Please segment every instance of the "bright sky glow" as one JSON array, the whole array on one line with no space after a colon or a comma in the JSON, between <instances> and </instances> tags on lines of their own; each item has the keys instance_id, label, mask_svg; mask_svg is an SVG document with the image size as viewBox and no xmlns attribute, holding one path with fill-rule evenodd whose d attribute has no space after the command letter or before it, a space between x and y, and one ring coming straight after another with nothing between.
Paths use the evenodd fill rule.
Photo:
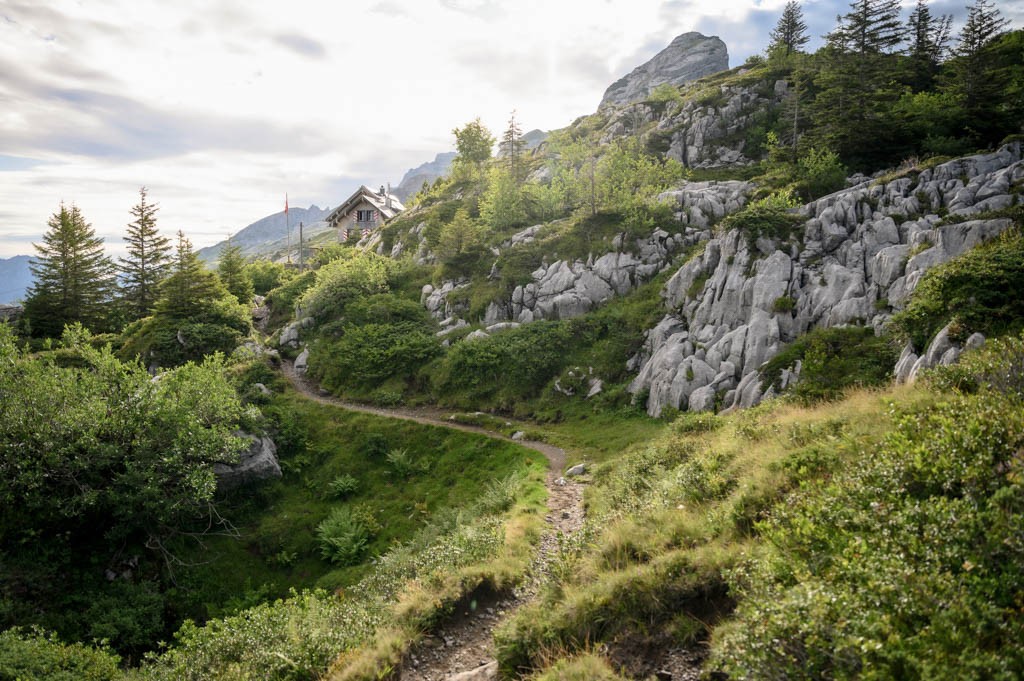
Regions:
<instances>
[{"instance_id":1,"label":"bright sky glow","mask_svg":"<svg viewBox=\"0 0 1024 681\"><path fill-rule=\"evenodd\" d=\"M667 45L675 35L692 30L720 37L728 44L732 66L762 50L786 0L370 0L366 2L183 0L0 0L0 257L29 253L61 201L75 202L115 254L122 252L121 237L141 184L161 206L157 224L167 235L182 228L198 247L208 245L258 219L282 209L285 191L292 206L336 205L360 184L398 183L405 171L453 148L452 129L478 116L497 134L514 108L523 130L560 128L595 109L606 87ZM805 18L815 39L829 30L849 5L831 0L804 0ZM1002 12L1020 26L1024 1L998 2ZM961 4L942 0L932 11L965 14Z\"/></svg>"}]
</instances>

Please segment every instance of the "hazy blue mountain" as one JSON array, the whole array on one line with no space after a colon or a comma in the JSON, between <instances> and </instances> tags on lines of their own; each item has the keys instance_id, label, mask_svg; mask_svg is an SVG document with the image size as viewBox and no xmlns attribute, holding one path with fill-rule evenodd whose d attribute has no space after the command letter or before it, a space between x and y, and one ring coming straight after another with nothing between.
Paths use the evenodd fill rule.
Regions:
<instances>
[{"instance_id":1,"label":"hazy blue mountain","mask_svg":"<svg viewBox=\"0 0 1024 681\"><path fill-rule=\"evenodd\" d=\"M401 201L405 203L421 189L424 182L431 184L438 178L447 174L453 160L457 157L457 152L445 152L437 154L434 160L423 164L406 172L398 186L392 189L392 193Z\"/></svg>"},{"instance_id":2,"label":"hazy blue mountain","mask_svg":"<svg viewBox=\"0 0 1024 681\"><path fill-rule=\"evenodd\" d=\"M5 259L0 259L0 304L9 304L23 299L27 288L31 285L33 278L29 266L30 256L20 255Z\"/></svg>"},{"instance_id":3,"label":"hazy blue mountain","mask_svg":"<svg viewBox=\"0 0 1024 681\"><path fill-rule=\"evenodd\" d=\"M283 248L289 242L288 227L290 225L292 245L297 244L299 223L304 223L304 237L309 238L326 229L326 224L322 222L330 212L330 208L322 209L312 204L309 208L290 207L287 220L283 211L265 217L240 230L231 237L232 243L241 247L242 253L245 257L264 256ZM199 250L197 255L204 261L210 263L217 261L221 251L226 244L226 240Z\"/></svg>"}]
</instances>

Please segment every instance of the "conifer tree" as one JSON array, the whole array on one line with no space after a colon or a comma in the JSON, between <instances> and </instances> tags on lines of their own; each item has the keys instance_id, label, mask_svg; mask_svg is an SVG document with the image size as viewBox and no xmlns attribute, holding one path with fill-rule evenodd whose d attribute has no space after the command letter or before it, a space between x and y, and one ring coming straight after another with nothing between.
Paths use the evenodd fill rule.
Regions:
<instances>
[{"instance_id":1,"label":"conifer tree","mask_svg":"<svg viewBox=\"0 0 1024 681\"><path fill-rule=\"evenodd\" d=\"M255 294L253 282L246 269L246 263L241 253L241 248L231 242L230 237L227 244L222 251L218 265L218 274L222 283L233 296L238 299L239 303L247 306L251 305Z\"/></svg>"},{"instance_id":2,"label":"conifer tree","mask_svg":"<svg viewBox=\"0 0 1024 681\"><path fill-rule=\"evenodd\" d=\"M830 43L844 46L846 50L858 55L884 54L891 53L904 41L905 29L900 17L900 0L855 0L850 5L851 11L842 17L840 25L828 36Z\"/></svg>"},{"instance_id":3,"label":"conifer tree","mask_svg":"<svg viewBox=\"0 0 1024 681\"><path fill-rule=\"evenodd\" d=\"M147 202L147 187L141 187L139 191L139 203L132 207L131 213L135 220L128 224L124 240L127 244L127 257L120 259L119 270L122 276L121 285L124 299L130 307L134 318L140 318L149 314L157 298L159 284L167 275L171 247L169 238L159 233L156 226L156 213L159 205Z\"/></svg>"},{"instance_id":4,"label":"conifer tree","mask_svg":"<svg viewBox=\"0 0 1024 681\"><path fill-rule=\"evenodd\" d=\"M840 154L843 159L857 167L869 167L878 160L875 156L891 154L896 132L890 122L891 107L901 94L896 78L899 61L894 55L905 34L905 27L899 16L899 0L856 0L850 5L851 11L839 19L839 26L828 35L828 44L817 54L822 67L815 82L819 92L814 105L814 115L817 132L816 143ZM864 145L865 140L871 140L874 144Z\"/></svg>"},{"instance_id":5,"label":"conifer tree","mask_svg":"<svg viewBox=\"0 0 1024 681\"><path fill-rule=\"evenodd\" d=\"M771 32L768 53L769 57L780 57L785 58L796 52L810 40L806 32L808 28L803 20L801 5L795 0L788 1L776 26Z\"/></svg>"},{"instance_id":6,"label":"conifer tree","mask_svg":"<svg viewBox=\"0 0 1024 681\"><path fill-rule=\"evenodd\" d=\"M211 302L222 298L228 293L215 273L206 269L195 253L190 242L180 230L177 236L177 247L173 260L171 273L161 287L161 295L156 304L156 314L169 319L186 320L205 310Z\"/></svg>"},{"instance_id":7,"label":"conifer tree","mask_svg":"<svg viewBox=\"0 0 1024 681\"><path fill-rule=\"evenodd\" d=\"M105 330L113 286L113 265L103 250L103 243L75 205L68 206L61 204L59 211L51 216L42 244L34 244L38 257L29 265L35 279L27 294L24 315L32 333L37 336L60 337L65 325L79 322L93 330Z\"/></svg>"},{"instance_id":8,"label":"conifer tree","mask_svg":"<svg viewBox=\"0 0 1024 681\"><path fill-rule=\"evenodd\" d=\"M998 8L988 0L975 0L974 4L968 7L968 18L959 36L952 68L952 89L960 99L969 118L975 119L983 115L982 110L998 99L1002 85L994 68L995 56L989 48L995 39L1003 33L1009 21L1001 17Z\"/></svg>"},{"instance_id":9,"label":"conifer tree","mask_svg":"<svg viewBox=\"0 0 1024 681\"><path fill-rule=\"evenodd\" d=\"M516 113L513 109L509 121L508 126L503 134L499 147L500 151L504 154L508 167L510 176L517 182L521 179L521 175L522 133L516 118Z\"/></svg>"},{"instance_id":10,"label":"conifer tree","mask_svg":"<svg viewBox=\"0 0 1024 681\"><path fill-rule=\"evenodd\" d=\"M910 40L909 55L911 61L912 83L917 90L928 90L932 85L939 66L945 55L950 35L952 15L933 17L925 0L918 0L916 7L911 14L907 25Z\"/></svg>"}]
</instances>

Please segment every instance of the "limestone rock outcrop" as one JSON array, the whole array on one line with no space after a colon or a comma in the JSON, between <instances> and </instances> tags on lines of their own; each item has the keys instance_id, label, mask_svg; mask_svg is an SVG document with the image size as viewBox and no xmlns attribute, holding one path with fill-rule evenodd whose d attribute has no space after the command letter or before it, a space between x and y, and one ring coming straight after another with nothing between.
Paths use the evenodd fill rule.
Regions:
<instances>
[{"instance_id":1,"label":"limestone rock outcrop","mask_svg":"<svg viewBox=\"0 0 1024 681\"><path fill-rule=\"evenodd\" d=\"M724 42L716 36L708 37L696 32L688 32L677 37L663 50L654 57L611 85L604 94L600 107L622 105L646 98L659 84L668 83L677 86L720 71L728 69L728 51Z\"/></svg>"},{"instance_id":2,"label":"limestone rock outcrop","mask_svg":"<svg viewBox=\"0 0 1024 681\"><path fill-rule=\"evenodd\" d=\"M241 437L247 438L251 443L246 451L241 454L240 460L237 464L214 463L214 471L219 489L225 490L263 480L282 477L282 472L276 456L276 446L270 438L265 436L258 436L246 433L237 433Z\"/></svg>"},{"instance_id":3,"label":"limestone rock outcrop","mask_svg":"<svg viewBox=\"0 0 1024 681\"><path fill-rule=\"evenodd\" d=\"M983 211L1008 207L1021 198L1012 191L1024 181L1020 143L1011 143L993 153L958 159L887 182L866 181L808 204L800 210L805 222L789 240L751 239L735 230L711 238L700 255L683 264L663 289L667 314L646 336L644 347L629 365L638 372L629 391L646 398L647 412L657 416L665 406L706 410L717 399L722 408L753 406L763 397L758 368L788 343L812 328L864 323L880 329L894 312L902 308L927 269L955 257L1011 227L1010 218L971 219ZM924 353L921 366L953 361L957 348L938 337ZM898 368L909 377L921 358L910 347ZM939 217L940 208L949 216Z\"/></svg>"}]
</instances>

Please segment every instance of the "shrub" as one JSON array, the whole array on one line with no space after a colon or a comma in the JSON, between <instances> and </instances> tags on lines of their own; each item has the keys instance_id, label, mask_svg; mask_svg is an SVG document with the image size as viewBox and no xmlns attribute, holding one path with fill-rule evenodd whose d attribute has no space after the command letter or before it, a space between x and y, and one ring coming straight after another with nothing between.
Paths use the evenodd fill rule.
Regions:
<instances>
[{"instance_id":1,"label":"shrub","mask_svg":"<svg viewBox=\"0 0 1024 681\"><path fill-rule=\"evenodd\" d=\"M798 192L810 201L838 190L845 186L847 170L840 160L838 154L826 149L812 148L797 161Z\"/></svg>"},{"instance_id":2,"label":"shrub","mask_svg":"<svg viewBox=\"0 0 1024 681\"><path fill-rule=\"evenodd\" d=\"M119 658L104 647L94 648L79 643L65 644L54 636L37 629L26 630L15 628L0 632L0 678L16 680L43 679L50 681L105 681L120 678Z\"/></svg>"},{"instance_id":3,"label":"shrub","mask_svg":"<svg viewBox=\"0 0 1024 681\"><path fill-rule=\"evenodd\" d=\"M954 322L955 337L961 339L973 332L995 335L1015 332L1024 327L1024 298L1019 293L1024 290L1024 237L1019 227L1005 232L1000 236L926 272L919 283L905 309L892 318L892 327L898 336L910 340L917 349L924 349L932 337L945 325Z\"/></svg>"},{"instance_id":4,"label":"shrub","mask_svg":"<svg viewBox=\"0 0 1024 681\"><path fill-rule=\"evenodd\" d=\"M761 237L773 239L786 240L798 234L797 227L804 222L803 217L789 211L800 205L789 191L772 194L762 199L750 202L741 210L727 216L721 224L724 230L737 229L744 234L750 247Z\"/></svg>"},{"instance_id":5,"label":"shrub","mask_svg":"<svg viewBox=\"0 0 1024 681\"><path fill-rule=\"evenodd\" d=\"M776 313L788 313L794 311L796 304L796 300L790 296L780 296L773 301L772 310Z\"/></svg>"},{"instance_id":6,"label":"shrub","mask_svg":"<svg viewBox=\"0 0 1024 681\"><path fill-rule=\"evenodd\" d=\"M328 486L328 492L331 497L342 499L349 497L357 491L359 487L359 481L351 475L347 474L342 474L330 482Z\"/></svg>"},{"instance_id":7,"label":"shrub","mask_svg":"<svg viewBox=\"0 0 1024 681\"><path fill-rule=\"evenodd\" d=\"M986 397L959 398L895 416L897 426L880 447L870 449L828 477L809 483L772 509L770 519L761 525L767 550L730 575L733 592L744 594L734 623L717 635L711 663L734 678L818 679L823 678L1013 678L1024 665L1024 653L1018 643L1024 635L1024 621L1019 612L1019 595L1024 587L1019 529L1024 509L1021 485L1024 414L1018 406Z\"/></svg>"},{"instance_id":8,"label":"shrub","mask_svg":"<svg viewBox=\"0 0 1024 681\"><path fill-rule=\"evenodd\" d=\"M372 537L370 529L364 519L360 517L346 505L333 510L330 515L317 526L316 531L323 557L333 563L345 566L359 563Z\"/></svg>"},{"instance_id":9,"label":"shrub","mask_svg":"<svg viewBox=\"0 0 1024 681\"><path fill-rule=\"evenodd\" d=\"M399 322L389 324L371 323L360 326L343 325L341 337L334 341L324 338L312 346L309 361L312 373L319 378L325 387L334 391L349 389L370 389L392 377L404 378L441 352L441 347L429 327L412 322Z\"/></svg>"},{"instance_id":10,"label":"shrub","mask_svg":"<svg viewBox=\"0 0 1024 681\"><path fill-rule=\"evenodd\" d=\"M763 385L773 385L777 391L781 389L781 370L792 367L798 359L802 361L800 380L791 390L796 399L806 402L838 398L846 388L856 385L870 386L882 384L890 378L892 369L899 356L895 348L884 336L877 336L870 327L836 327L824 329L815 329L799 338L766 363L760 371Z\"/></svg>"}]
</instances>

